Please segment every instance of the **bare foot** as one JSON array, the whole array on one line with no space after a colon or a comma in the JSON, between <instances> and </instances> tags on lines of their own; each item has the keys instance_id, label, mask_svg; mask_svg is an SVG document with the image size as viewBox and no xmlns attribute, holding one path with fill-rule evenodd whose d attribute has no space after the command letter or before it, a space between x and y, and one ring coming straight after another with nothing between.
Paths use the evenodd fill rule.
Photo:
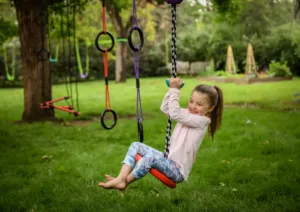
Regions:
<instances>
[{"instance_id":1,"label":"bare foot","mask_svg":"<svg viewBox=\"0 0 300 212\"><path fill-rule=\"evenodd\" d=\"M116 178L114 178L109 175L105 174L106 181L108 182L114 179Z\"/></svg>"},{"instance_id":2,"label":"bare foot","mask_svg":"<svg viewBox=\"0 0 300 212\"><path fill-rule=\"evenodd\" d=\"M123 190L127 187L125 179L119 178L115 178L105 183L104 182L100 182L98 185L101 187L105 188L106 189L116 189Z\"/></svg>"}]
</instances>

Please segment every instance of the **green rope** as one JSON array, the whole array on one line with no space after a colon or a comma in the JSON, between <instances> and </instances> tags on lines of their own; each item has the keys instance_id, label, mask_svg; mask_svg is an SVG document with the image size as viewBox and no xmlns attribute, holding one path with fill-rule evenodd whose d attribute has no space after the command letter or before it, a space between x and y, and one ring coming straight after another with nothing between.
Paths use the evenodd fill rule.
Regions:
<instances>
[{"instance_id":1,"label":"green rope","mask_svg":"<svg viewBox=\"0 0 300 212\"><path fill-rule=\"evenodd\" d=\"M128 42L128 39L126 38L117 38L117 40L116 38L117 42Z\"/></svg>"},{"instance_id":2,"label":"green rope","mask_svg":"<svg viewBox=\"0 0 300 212\"><path fill-rule=\"evenodd\" d=\"M85 74L82 67L82 66L80 54L79 49L78 41L77 38L75 42L76 47L75 45L76 51L76 56L79 70L80 74L80 76L87 76L89 73L89 60L88 47L88 43L86 43L86 63Z\"/></svg>"},{"instance_id":3,"label":"green rope","mask_svg":"<svg viewBox=\"0 0 300 212\"><path fill-rule=\"evenodd\" d=\"M16 58L15 53L15 49L16 48L12 47L12 73L10 76L9 70L6 52L6 50L5 46L3 46L4 58L4 63L5 67L6 77L9 81L13 81L15 78L15 67L16 61L15 63Z\"/></svg>"},{"instance_id":4,"label":"green rope","mask_svg":"<svg viewBox=\"0 0 300 212\"><path fill-rule=\"evenodd\" d=\"M50 57L50 62L58 62L59 54L59 44L56 45L55 58L51 58L51 54Z\"/></svg>"},{"instance_id":5,"label":"green rope","mask_svg":"<svg viewBox=\"0 0 300 212\"><path fill-rule=\"evenodd\" d=\"M89 54L88 48L89 48L87 44L86 46L86 74L88 74L89 68L89 55L88 52Z\"/></svg>"},{"instance_id":6,"label":"green rope","mask_svg":"<svg viewBox=\"0 0 300 212\"><path fill-rule=\"evenodd\" d=\"M111 40L99 40L99 44L108 44L112 42ZM117 37L116 42L128 42L128 39L126 38L118 38ZM91 44L95 44L92 42L88 41L86 43L89 47Z\"/></svg>"}]
</instances>

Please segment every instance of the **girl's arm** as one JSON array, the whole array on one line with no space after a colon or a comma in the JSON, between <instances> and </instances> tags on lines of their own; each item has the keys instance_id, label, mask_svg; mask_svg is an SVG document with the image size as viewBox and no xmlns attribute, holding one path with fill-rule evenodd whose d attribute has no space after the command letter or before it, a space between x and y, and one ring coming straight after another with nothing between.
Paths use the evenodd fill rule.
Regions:
<instances>
[{"instance_id":1,"label":"girl's arm","mask_svg":"<svg viewBox=\"0 0 300 212\"><path fill-rule=\"evenodd\" d=\"M169 111L169 102L170 92L168 91L165 95L161 105L160 108L160 110L164 113L168 115Z\"/></svg>"},{"instance_id":2,"label":"girl's arm","mask_svg":"<svg viewBox=\"0 0 300 212\"><path fill-rule=\"evenodd\" d=\"M180 90L176 88L170 88L169 93L169 115L171 119L183 124L189 127L198 128L203 128L207 126L210 122L209 118L205 116L202 116L190 113L187 110L180 108L179 102L180 94Z\"/></svg>"}]
</instances>

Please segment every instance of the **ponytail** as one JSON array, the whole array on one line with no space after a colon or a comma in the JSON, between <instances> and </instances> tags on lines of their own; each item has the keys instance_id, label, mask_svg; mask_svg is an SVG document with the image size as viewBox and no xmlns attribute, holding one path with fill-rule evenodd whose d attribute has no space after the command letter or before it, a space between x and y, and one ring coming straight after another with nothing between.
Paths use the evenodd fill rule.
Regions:
<instances>
[{"instance_id":1,"label":"ponytail","mask_svg":"<svg viewBox=\"0 0 300 212\"><path fill-rule=\"evenodd\" d=\"M213 140L213 137L217 129L219 129L221 126L222 117L223 109L223 95L222 91L219 87L215 86L212 86L204 84L200 84L194 88L193 92L195 91L206 94L208 95L210 103L209 104L210 107L214 107L212 111L210 113L211 122L208 129L209 134L212 138Z\"/></svg>"},{"instance_id":2,"label":"ponytail","mask_svg":"<svg viewBox=\"0 0 300 212\"><path fill-rule=\"evenodd\" d=\"M216 89L217 93L217 97L215 98L214 98L216 103L212 112L211 113L211 122L209 128L209 133L211 136L213 140L214 136L214 135L217 129L219 129L221 126L222 121L223 105L223 95L222 90L218 87L216 86L212 86ZM212 104L215 101L211 101ZM211 99L213 99L212 96Z\"/></svg>"}]
</instances>

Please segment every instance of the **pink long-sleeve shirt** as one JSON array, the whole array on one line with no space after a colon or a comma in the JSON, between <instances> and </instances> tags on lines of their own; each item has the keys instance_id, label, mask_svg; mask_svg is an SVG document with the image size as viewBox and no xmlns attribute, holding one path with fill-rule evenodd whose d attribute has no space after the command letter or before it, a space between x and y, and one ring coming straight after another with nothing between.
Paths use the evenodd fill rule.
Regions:
<instances>
[{"instance_id":1,"label":"pink long-sleeve shirt","mask_svg":"<svg viewBox=\"0 0 300 212\"><path fill-rule=\"evenodd\" d=\"M180 94L180 90L175 88L170 88L165 96L161 105L161 111L170 116L171 120L177 121L177 123L174 129L171 137L170 144L168 159L172 160L180 167L180 171L183 176L185 180L187 180L193 164L196 158L196 154L207 131L208 126L210 123L210 117L202 116L190 113L187 109L180 108L179 102Z\"/></svg>"}]
</instances>

